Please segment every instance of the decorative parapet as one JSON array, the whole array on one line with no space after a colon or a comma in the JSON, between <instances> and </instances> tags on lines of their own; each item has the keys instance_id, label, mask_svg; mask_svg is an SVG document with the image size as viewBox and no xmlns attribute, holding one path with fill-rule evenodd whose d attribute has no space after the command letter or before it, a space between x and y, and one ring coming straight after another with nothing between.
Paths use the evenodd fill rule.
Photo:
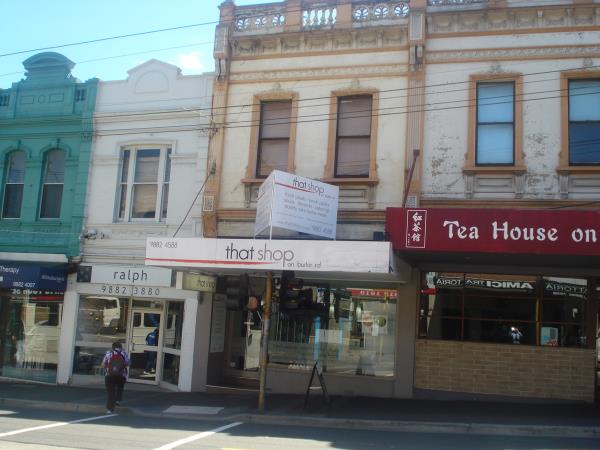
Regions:
<instances>
[{"instance_id":1,"label":"decorative parapet","mask_svg":"<svg viewBox=\"0 0 600 450\"><path fill-rule=\"evenodd\" d=\"M352 19L354 23L374 22L378 22L386 20L400 19L408 16L410 9L409 5L407 1L399 2L398 1L386 2L376 1L378 2L362 2L353 5L352 15Z\"/></svg>"},{"instance_id":2,"label":"decorative parapet","mask_svg":"<svg viewBox=\"0 0 600 450\"><path fill-rule=\"evenodd\" d=\"M587 27L600 25L600 7L586 5L578 6L574 5L562 6L554 6L545 8L515 7L501 8L490 10L464 11L466 10L449 11L448 9L441 11L437 14L432 14L427 17L427 31L429 35L453 33L502 31L523 32L529 29L553 29Z\"/></svg>"},{"instance_id":3,"label":"decorative parapet","mask_svg":"<svg viewBox=\"0 0 600 450\"><path fill-rule=\"evenodd\" d=\"M262 5L255 7L237 7L234 23L234 29L236 33L251 34L261 34L283 32L286 21L286 8L284 4L279 4L275 5Z\"/></svg>"},{"instance_id":4,"label":"decorative parapet","mask_svg":"<svg viewBox=\"0 0 600 450\"><path fill-rule=\"evenodd\" d=\"M336 28L365 27L396 24L399 19L407 19L410 9L408 0L403 1L367 0L355 0L349 3L340 3L330 0L319 1L307 0L289 0L281 3L236 7L234 15L234 35L259 35L298 31L331 30Z\"/></svg>"},{"instance_id":5,"label":"decorative parapet","mask_svg":"<svg viewBox=\"0 0 600 450\"><path fill-rule=\"evenodd\" d=\"M302 15L302 28L306 30L323 29L333 29L337 21L337 7L329 3L324 3L322 4L314 4L307 8L303 8Z\"/></svg>"},{"instance_id":6,"label":"decorative parapet","mask_svg":"<svg viewBox=\"0 0 600 450\"><path fill-rule=\"evenodd\" d=\"M488 3L488 0L428 0L428 6L462 6L476 4L483 4Z\"/></svg>"}]
</instances>

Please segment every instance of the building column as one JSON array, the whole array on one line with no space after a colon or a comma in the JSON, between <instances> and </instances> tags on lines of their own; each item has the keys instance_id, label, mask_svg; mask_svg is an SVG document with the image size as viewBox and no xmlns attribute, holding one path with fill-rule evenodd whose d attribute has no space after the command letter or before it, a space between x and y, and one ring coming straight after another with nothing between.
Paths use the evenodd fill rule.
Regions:
<instances>
[{"instance_id":1,"label":"building column","mask_svg":"<svg viewBox=\"0 0 600 450\"><path fill-rule=\"evenodd\" d=\"M68 384L72 373L72 369L74 354L74 350L76 339L76 333L78 321L78 313L79 295L74 289L65 292L62 312L61 329L59 340L59 358L57 372L57 384ZM70 286L76 283L69 283Z\"/></svg>"},{"instance_id":2,"label":"building column","mask_svg":"<svg viewBox=\"0 0 600 450\"><path fill-rule=\"evenodd\" d=\"M395 372L394 397L399 398L413 398L415 360L416 331L417 315L417 295L419 284L419 270L412 270L411 275L406 284L401 285L398 290L396 329L396 343Z\"/></svg>"},{"instance_id":3,"label":"building column","mask_svg":"<svg viewBox=\"0 0 600 450\"><path fill-rule=\"evenodd\" d=\"M184 307L183 335L181 353L179 383L179 390L187 392L194 391L205 391L207 382L212 308L212 302L211 295L206 293L201 293L200 301L196 298L189 298L185 300Z\"/></svg>"}]
</instances>

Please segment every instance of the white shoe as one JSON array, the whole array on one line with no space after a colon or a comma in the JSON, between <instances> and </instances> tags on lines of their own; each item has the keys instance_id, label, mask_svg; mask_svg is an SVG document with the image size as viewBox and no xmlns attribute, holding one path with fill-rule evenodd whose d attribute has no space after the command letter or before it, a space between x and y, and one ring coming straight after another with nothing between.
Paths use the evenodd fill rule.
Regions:
<instances>
[{"instance_id":1,"label":"white shoe","mask_svg":"<svg viewBox=\"0 0 600 450\"><path fill-rule=\"evenodd\" d=\"M106 414L113 414L113 411L109 410L108 411L107 409Z\"/></svg>"}]
</instances>

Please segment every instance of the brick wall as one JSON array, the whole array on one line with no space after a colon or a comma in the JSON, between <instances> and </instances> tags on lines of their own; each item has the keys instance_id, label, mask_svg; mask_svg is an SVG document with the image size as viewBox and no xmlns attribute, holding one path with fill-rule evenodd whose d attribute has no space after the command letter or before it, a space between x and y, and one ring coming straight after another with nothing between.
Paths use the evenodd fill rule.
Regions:
<instances>
[{"instance_id":1,"label":"brick wall","mask_svg":"<svg viewBox=\"0 0 600 450\"><path fill-rule=\"evenodd\" d=\"M415 387L421 389L450 391L457 392L569 400L589 402L593 402L595 377L596 355L595 350L583 349L490 344L431 340L417 340L415 368Z\"/></svg>"}]
</instances>

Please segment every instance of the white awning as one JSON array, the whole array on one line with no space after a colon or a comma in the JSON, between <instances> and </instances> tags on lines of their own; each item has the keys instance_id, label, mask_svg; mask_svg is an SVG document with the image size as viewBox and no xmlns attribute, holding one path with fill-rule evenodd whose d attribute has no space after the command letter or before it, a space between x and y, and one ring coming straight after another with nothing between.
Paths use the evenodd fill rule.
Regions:
<instances>
[{"instance_id":1,"label":"white awning","mask_svg":"<svg viewBox=\"0 0 600 450\"><path fill-rule=\"evenodd\" d=\"M146 265L194 269L201 273L232 274L244 273L261 275L268 271L277 272L287 270L300 273L304 278L319 279L345 279L354 281L399 283L405 281L396 268L390 242L373 241L280 240L208 238L148 238L146 248Z\"/></svg>"},{"instance_id":2,"label":"white awning","mask_svg":"<svg viewBox=\"0 0 600 450\"><path fill-rule=\"evenodd\" d=\"M0 252L0 260L9 261L33 262L52 263L67 263L69 258L64 254L36 253L20 253L4 252Z\"/></svg>"}]
</instances>

